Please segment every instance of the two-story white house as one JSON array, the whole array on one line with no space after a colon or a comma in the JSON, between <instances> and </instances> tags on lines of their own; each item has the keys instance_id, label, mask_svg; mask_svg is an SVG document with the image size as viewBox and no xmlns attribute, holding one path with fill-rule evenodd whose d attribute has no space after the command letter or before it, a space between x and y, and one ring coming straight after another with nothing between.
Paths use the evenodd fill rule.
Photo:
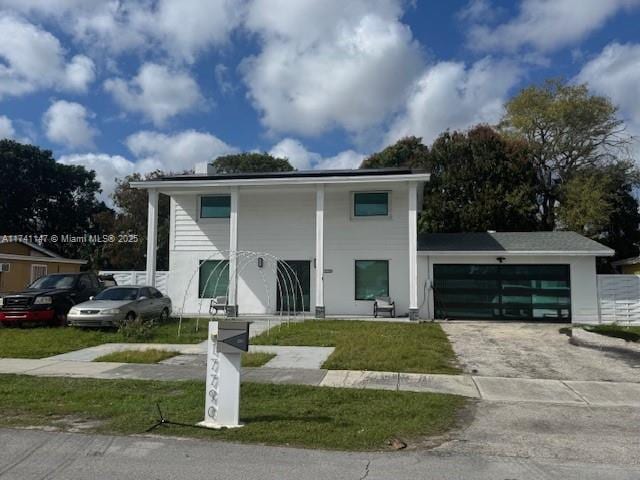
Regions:
<instances>
[{"instance_id":1,"label":"two-story white house","mask_svg":"<svg viewBox=\"0 0 640 480\"><path fill-rule=\"evenodd\" d=\"M170 176L133 185L149 191L149 214L147 260L147 283L154 284L157 235L157 206L159 193L170 195L170 266L168 291L176 312L192 315L208 313L211 297L228 296L227 315L270 315L285 311L306 311L311 316L371 316L375 297L389 297L395 302L397 315L419 318L551 320L597 322L598 316L595 257L614 253L598 243L571 232L507 233L418 235L417 226L424 184L429 181L429 173L407 169L304 171L269 173L216 174L210 165L200 165L192 175Z\"/></svg>"}]
</instances>

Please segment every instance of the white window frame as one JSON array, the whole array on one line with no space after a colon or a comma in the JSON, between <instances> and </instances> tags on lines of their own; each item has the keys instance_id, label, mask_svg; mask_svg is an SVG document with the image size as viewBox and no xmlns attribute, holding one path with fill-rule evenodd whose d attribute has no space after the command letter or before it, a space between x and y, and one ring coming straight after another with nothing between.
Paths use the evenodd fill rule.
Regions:
<instances>
[{"instance_id":1,"label":"white window frame","mask_svg":"<svg viewBox=\"0 0 640 480\"><path fill-rule=\"evenodd\" d=\"M203 194L197 195L197 208L196 217L198 222L213 223L228 223L231 217L201 217L201 202L203 197L231 197L231 192L227 193Z\"/></svg>"},{"instance_id":2,"label":"white window frame","mask_svg":"<svg viewBox=\"0 0 640 480\"><path fill-rule=\"evenodd\" d=\"M350 219L353 221L359 221L392 220L392 190L359 190L357 191L350 191ZM355 195L362 193L386 193L388 202L387 209L387 215L386 215L355 216Z\"/></svg>"},{"instance_id":3,"label":"white window frame","mask_svg":"<svg viewBox=\"0 0 640 480\"><path fill-rule=\"evenodd\" d=\"M30 276L31 280L30 279L30 284L34 282L38 279L48 274L48 265L44 264L31 264L30 272ZM36 267L43 268L44 270L44 274L36 278L34 274L35 272Z\"/></svg>"}]
</instances>

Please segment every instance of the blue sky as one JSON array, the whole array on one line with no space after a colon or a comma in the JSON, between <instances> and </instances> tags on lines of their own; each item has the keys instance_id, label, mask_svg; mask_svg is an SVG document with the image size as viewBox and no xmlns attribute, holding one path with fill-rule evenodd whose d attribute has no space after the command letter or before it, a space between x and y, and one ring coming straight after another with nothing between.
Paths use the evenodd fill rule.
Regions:
<instances>
[{"instance_id":1,"label":"blue sky","mask_svg":"<svg viewBox=\"0 0 640 480\"><path fill-rule=\"evenodd\" d=\"M455 1L349 0L46 0L0 0L0 136L27 141L52 150L60 162L81 164L95 170L104 187L103 199L112 191L115 177L157 169L180 171L230 151L259 150L287 157L298 168L355 168L363 157L406 135L419 135L428 143L445 129L463 129L480 122L496 122L502 114L504 102L522 87L556 75L589 84L594 92L612 97L632 134L640 134L640 0L459 0Z\"/></svg>"}]
</instances>

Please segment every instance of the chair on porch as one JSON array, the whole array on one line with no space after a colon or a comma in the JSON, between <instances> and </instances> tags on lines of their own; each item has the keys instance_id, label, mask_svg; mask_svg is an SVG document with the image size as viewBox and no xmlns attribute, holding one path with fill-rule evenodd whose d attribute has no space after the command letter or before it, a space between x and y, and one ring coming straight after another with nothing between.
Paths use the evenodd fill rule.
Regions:
<instances>
[{"instance_id":1,"label":"chair on porch","mask_svg":"<svg viewBox=\"0 0 640 480\"><path fill-rule=\"evenodd\" d=\"M218 296L211 299L209 309L209 314L215 316L220 309L225 314L228 306L228 298L225 296Z\"/></svg>"},{"instance_id":2,"label":"chair on porch","mask_svg":"<svg viewBox=\"0 0 640 480\"><path fill-rule=\"evenodd\" d=\"M390 317L395 317L396 310L395 309L395 301L392 301L390 297L376 297L374 302L373 309L374 318L377 318L379 313L389 313Z\"/></svg>"}]
</instances>

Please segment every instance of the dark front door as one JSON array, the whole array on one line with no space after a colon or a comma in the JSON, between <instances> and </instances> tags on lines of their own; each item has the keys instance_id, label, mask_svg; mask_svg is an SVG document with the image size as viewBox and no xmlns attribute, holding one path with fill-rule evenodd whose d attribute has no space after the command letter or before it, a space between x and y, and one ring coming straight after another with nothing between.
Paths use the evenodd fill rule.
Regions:
<instances>
[{"instance_id":1,"label":"dark front door","mask_svg":"<svg viewBox=\"0 0 640 480\"><path fill-rule=\"evenodd\" d=\"M436 264L434 268L434 297L436 318L463 319L561 321L571 321L571 295L569 265L532 265Z\"/></svg>"},{"instance_id":2,"label":"dark front door","mask_svg":"<svg viewBox=\"0 0 640 480\"><path fill-rule=\"evenodd\" d=\"M310 311L310 261L306 260L286 260L277 262L277 310L284 312L298 312L302 311L306 312Z\"/></svg>"}]
</instances>

